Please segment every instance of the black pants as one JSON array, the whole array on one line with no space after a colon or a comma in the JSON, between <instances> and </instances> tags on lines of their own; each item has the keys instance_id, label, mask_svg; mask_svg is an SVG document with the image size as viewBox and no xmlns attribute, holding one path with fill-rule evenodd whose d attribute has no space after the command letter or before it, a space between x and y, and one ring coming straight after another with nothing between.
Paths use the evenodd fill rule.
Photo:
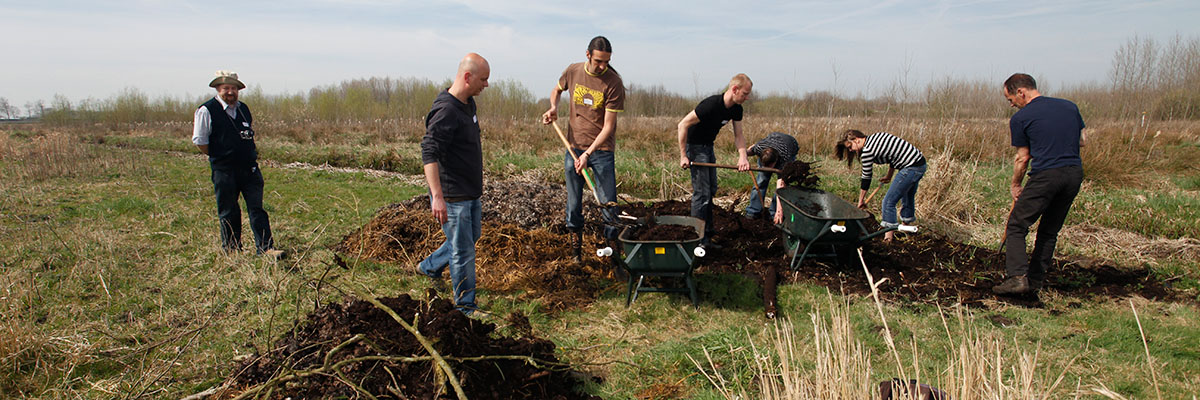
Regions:
<instances>
[{"instance_id":1,"label":"black pants","mask_svg":"<svg viewBox=\"0 0 1200 400\"><path fill-rule=\"evenodd\" d=\"M1042 171L1030 176L1014 206L1008 221L1005 242L1006 270L1008 277L1026 275L1030 281L1039 282L1043 281L1051 263L1058 236L1073 201L1079 192L1083 177L1083 170L1081 166L1069 166ZM1032 254L1026 255L1026 238L1030 226L1040 218L1039 225Z\"/></svg>"},{"instance_id":2,"label":"black pants","mask_svg":"<svg viewBox=\"0 0 1200 400\"><path fill-rule=\"evenodd\" d=\"M251 228L256 244L257 253L260 253L274 247L268 215L262 206L264 181L260 170L257 165L242 167L212 167L212 177L217 205L222 246L228 251L241 250L241 215L238 200L239 194L244 199Z\"/></svg>"}]
</instances>

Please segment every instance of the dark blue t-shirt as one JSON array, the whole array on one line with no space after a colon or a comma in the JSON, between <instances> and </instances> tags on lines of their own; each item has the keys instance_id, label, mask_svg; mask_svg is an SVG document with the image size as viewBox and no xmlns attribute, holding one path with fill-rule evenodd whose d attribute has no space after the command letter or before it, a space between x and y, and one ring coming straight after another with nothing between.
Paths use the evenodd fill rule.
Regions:
<instances>
[{"instance_id":1,"label":"dark blue t-shirt","mask_svg":"<svg viewBox=\"0 0 1200 400\"><path fill-rule=\"evenodd\" d=\"M1085 126L1077 106L1068 100L1043 96L1039 96L1030 101L1026 106L1015 113L1010 119L1011 143L1013 147L1029 147L1032 158L1029 175L1050 169L1071 166L1081 166L1080 145L1081 131Z\"/></svg>"}]
</instances>

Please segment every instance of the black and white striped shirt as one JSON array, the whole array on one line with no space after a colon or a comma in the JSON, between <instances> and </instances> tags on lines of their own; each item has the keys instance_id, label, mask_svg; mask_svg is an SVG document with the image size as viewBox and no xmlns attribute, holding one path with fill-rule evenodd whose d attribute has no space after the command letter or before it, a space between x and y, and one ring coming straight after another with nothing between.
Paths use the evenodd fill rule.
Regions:
<instances>
[{"instance_id":1,"label":"black and white striped shirt","mask_svg":"<svg viewBox=\"0 0 1200 400\"><path fill-rule=\"evenodd\" d=\"M861 189L865 190L869 188L873 170L874 164L890 164L892 168L897 170L925 163L925 159L921 151L907 141L885 132L879 132L868 136L861 151L862 177Z\"/></svg>"}]
</instances>

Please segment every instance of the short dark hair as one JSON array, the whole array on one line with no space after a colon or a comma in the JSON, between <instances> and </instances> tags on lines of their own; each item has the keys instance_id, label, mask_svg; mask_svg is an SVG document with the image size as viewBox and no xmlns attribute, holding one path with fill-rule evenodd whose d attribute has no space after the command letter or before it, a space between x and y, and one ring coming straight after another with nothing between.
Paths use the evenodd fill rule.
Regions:
<instances>
[{"instance_id":1,"label":"short dark hair","mask_svg":"<svg viewBox=\"0 0 1200 400\"><path fill-rule=\"evenodd\" d=\"M1007 93L1015 93L1020 88L1033 90L1037 90L1036 81L1032 76L1024 73L1015 73L1004 82L1004 86Z\"/></svg>"},{"instance_id":2,"label":"short dark hair","mask_svg":"<svg viewBox=\"0 0 1200 400\"><path fill-rule=\"evenodd\" d=\"M762 149L760 156L760 163L764 166L775 167L778 160L778 153L774 148L766 147Z\"/></svg>"},{"instance_id":3,"label":"short dark hair","mask_svg":"<svg viewBox=\"0 0 1200 400\"><path fill-rule=\"evenodd\" d=\"M587 51L589 55L592 51L597 50L609 53L613 52L611 44L607 38L603 36L595 36L589 43Z\"/></svg>"}]
</instances>

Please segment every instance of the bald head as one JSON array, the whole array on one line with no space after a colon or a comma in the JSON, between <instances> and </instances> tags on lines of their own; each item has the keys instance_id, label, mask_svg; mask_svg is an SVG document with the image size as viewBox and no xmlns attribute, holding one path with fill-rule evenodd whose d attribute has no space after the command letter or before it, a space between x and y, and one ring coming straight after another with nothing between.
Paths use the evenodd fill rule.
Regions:
<instances>
[{"instance_id":1,"label":"bald head","mask_svg":"<svg viewBox=\"0 0 1200 400\"><path fill-rule=\"evenodd\" d=\"M488 87L488 79L490 75L490 66L486 59L476 53L469 53L460 61L455 78L450 89L451 94L465 103L467 98L480 94L484 88Z\"/></svg>"},{"instance_id":2,"label":"bald head","mask_svg":"<svg viewBox=\"0 0 1200 400\"><path fill-rule=\"evenodd\" d=\"M476 53L469 53L459 63L457 74L461 76L465 72L470 72L474 74L478 74L482 71L490 70L490 67L487 61L480 55Z\"/></svg>"}]
</instances>

